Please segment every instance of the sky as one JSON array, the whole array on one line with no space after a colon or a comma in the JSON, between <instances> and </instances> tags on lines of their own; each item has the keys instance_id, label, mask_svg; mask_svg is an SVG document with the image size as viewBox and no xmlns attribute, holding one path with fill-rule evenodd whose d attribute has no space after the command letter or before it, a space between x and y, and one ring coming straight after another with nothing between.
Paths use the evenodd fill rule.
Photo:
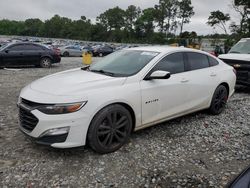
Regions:
<instances>
[{"instance_id":1,"label":"sky","mask_svg":"<svg viewBox=\"0 0 250 188\"><path fill-rule=\"evenodd\" d=\"M56 14L73 19L79 19L83 15L92 20L95 20L95 18L106 10L113 7L118 6L121 8L126 9L130 5L135 5L141 7L142 9L152 7L156 4L158 4L159 0L0 0L0 19L23 20L30 18L38 18L42 20L50 19L52 17ZM211 11L219 10L225 13L229 13L233 21L237 23L239 19L239 15L235 12L230 4L232 4L232 0L192 0L192 4L194 7L195 15L191 19L191 23L184 25L184 31L195 31L199 34L206 34L223 33L223 31L219 29L215 30L206 24L206 23Z\"/></svg>"}]
</instances>

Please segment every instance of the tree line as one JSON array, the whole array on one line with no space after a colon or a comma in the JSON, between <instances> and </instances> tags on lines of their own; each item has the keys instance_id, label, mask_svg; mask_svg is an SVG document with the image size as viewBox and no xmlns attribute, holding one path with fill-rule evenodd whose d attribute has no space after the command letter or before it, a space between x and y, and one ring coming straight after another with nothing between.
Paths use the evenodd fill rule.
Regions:
<instances>
[{"instance_id":1,"label":"tree line","mask_svg":"<svg viewBox=\"0 0 250 188\"><path fill-rule=\"evenodd\" d=\"M158 4L150 8L142 9L133 5L128 6L125 10L117 6L113 8L109 9L102 13L96 18L96 22L92 24L91 20L82 15L79 20L74 20L56 15L50 19L43 21L39 19L35 18L28 19L24 21L16 21L4 19L0 21L0 35L12 35L29 36L55 38L64 38L91 41L121 42L126 43L154 43L163 44L170 38L182 37L183 35L188 36L187 32L183 32L185 24L189 23L192 16L195 14L193 8L191 0L159 0ZM237 2L232 5L236 11L240 14L241 18L240 24L234 23L232 22L230 26L231 32L238 36L249 36L250 31L249 10L249 5L248 0L236 0ZM219 27L228 35L226 23L230 21L230 15L219 11L213 11L209 17L207 24L213 27ZM191 32L189 35L193 37L195 32Z\"/></svg>"}]
</instances>

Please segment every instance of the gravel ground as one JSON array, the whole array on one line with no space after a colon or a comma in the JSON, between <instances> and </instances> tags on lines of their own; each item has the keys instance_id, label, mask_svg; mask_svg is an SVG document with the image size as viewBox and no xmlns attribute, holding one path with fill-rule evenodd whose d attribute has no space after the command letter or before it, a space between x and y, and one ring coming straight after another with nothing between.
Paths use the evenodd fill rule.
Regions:
<instances>
[{"instance_id":1,"label":"gravel ground","mask_svg":"<svg viewBox=\"0 0 250 188\"><path fill-rule=\"evenodd\" d=\"M50 69L28 68L17 71L7 70L0 70L0 187L99 187L169 187L224 187L228 181L250 164L250 89L242 87L238 87L237 91L230 100L225 111L220 116L212 116L204 112L199 112L145 129L137 132L132 135L129 143L116 152L104 155L95 154L90 148L83 148L63 150L58 150L33 144L18 130L16 102L21 88L36 79L49 74L67 69L81 66L81 58L63 58L61 65L55 65Z\"/></svg>"}]
</instances>

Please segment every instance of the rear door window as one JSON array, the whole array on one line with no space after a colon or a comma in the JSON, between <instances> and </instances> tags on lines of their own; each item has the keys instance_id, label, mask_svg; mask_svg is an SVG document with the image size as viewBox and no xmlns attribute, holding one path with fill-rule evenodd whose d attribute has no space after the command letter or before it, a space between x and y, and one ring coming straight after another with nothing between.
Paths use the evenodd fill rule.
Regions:
<instances>
[{"instance_id":1,"label":"rear door window","mask_svg":"<svg viewBox=\"0 0 250 188\"><path fill-rule=\"evenodd\" d=\"M178 52L178 53L171 54L163 58L153 69L153 71L160 70L166 71L171 73L172 74L180 73L185 71L185 65L184 60L183 53Z\"/></svg>"},{"instance_id":2,"label":"rear door window","mask_svg":"<svg viewBox=\"0 0 250 188\"><path fill-rule=\"evenodd\" d=\"M196 70L200 69L207 68L210 66L209 63L207 56L208 55L200 54L202 53L191 52L187 52L186 54L188 62L189 68L189 70Z\"/></svg>"},{"instance_id":3,"label":"rear door window","mask_svg":"<svg viewBox=\"0 0 250 188\"><path fill-rule=\"evenodd\" d=\"M219 63L215 58L208 56L208 58L210 66L215 66L219 64Z\"/></svg>"}]
</instances>

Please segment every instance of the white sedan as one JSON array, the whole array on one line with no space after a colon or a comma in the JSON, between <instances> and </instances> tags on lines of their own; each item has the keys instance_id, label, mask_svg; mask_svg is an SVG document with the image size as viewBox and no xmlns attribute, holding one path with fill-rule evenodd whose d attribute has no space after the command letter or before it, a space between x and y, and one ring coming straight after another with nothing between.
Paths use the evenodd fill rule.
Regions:
<instances>
[{"instance_id":1,"label":"white sedan","mask_svg":"<svg viewBox=\"0 0 250 188\"><path fill-rule=\"evenodd\" d=\"M220 114L224 108L229 98L234 92L236 77L233 67L227 65L220 60L207 53L193 49L169 47L154 47L132 48L118 51L104 58L97 63L89 67L79 68L58 73L42 78L25 87L21 92L18 103L19 108L20 130L38 143L45 144L57 148L68 148L82 146L88 143L96 152L107 153L115 151L127 142L131 132L200 110L207 109L214 115Z\"/></svg>"}]
</instances>

